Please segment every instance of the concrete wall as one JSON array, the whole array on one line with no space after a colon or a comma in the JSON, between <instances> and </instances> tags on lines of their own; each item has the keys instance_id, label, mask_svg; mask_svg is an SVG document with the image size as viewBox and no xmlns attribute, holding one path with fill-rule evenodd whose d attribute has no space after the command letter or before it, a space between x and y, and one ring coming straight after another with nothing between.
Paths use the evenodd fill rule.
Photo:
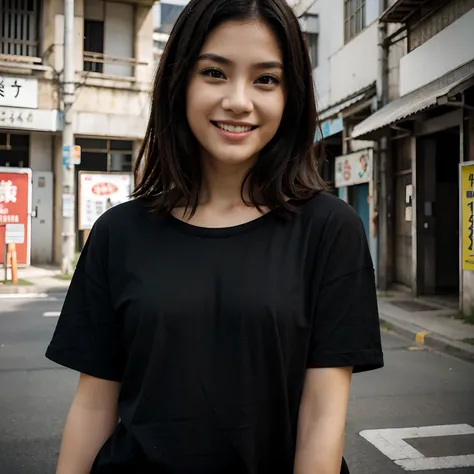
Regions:
<instances>
[{"instance_id":1,"label":"concrete wall","mask_svg":"<svg viewBox=\"0 0 474 474\"><path fill-rule=\"evenodd\" d=\"M344 42L344 0L318 0L309 8L308 13L319 15L320 32L319 39L319 65L314 71L317 98L319 109L323 110L368 86L376 81L378 58L378 42L377 19L379 15L378 0L368 0L366 4L366 28L346 44Z\"/></svg>"},{"instance_id":2,"label":"concrete wall","mask_svg":"<svg viewBox=\"0 0 474 474\"><path fill-rule=\"evenodd\" d=\"M37 171L52 171L53 162L52 158L53 154L53 137L51 134L43 133L38 133L32 132L30 135L30 169Z\"/></svg>"},{"instance_id":3,"label":"concrete wall","mask_svg":"<svg viewBox=\"0 0 474 474\"><path fill-rule=\"evenodd\" d=\"M474 8L435 36L402 58L400 64L400 91L401 95L407 94L441 77L451 71L474 59Z\"/></svg>"}]
</instances>

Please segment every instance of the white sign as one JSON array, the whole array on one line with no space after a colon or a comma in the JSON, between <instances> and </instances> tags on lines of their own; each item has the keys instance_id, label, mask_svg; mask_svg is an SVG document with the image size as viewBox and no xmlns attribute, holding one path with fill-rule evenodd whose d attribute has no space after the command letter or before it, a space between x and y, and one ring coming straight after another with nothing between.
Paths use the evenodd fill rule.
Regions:
<instances>
[{"instance_id":1,"label":"white sign","mask_svg":"<svg viewBox=\"0 0 474 474\"><path fill-rule=\"evenodd\" d=\"M27 109L6 107L5 107L0 107L0 129L4 128L28 130L49 131L54 132L58 131L62 128L60 125L60 116L58 110Z\"/></svg>"},{"instance_id":2,"label":"white sign","mask_svg":"<svg viewBox=\"0 0 474 474\"><path fill-rule=\"evenodd\" d=\"M105 173L79 172L79 230L91 229L96 220L108 209L116 205L130 200L130 195L132 191L132 177L131 173Z\"/></svg>"},{"instance_id":3,"label":"white sign","mask_svg":"<svg viewBox=\"0 0 474 474\"><path fill-rule=\"evenodd\" d=\"M25 228L24 224L6 224L5 243L8 244L23 244L25 239Z\"/></svg>"},{"instance_id":4,"label":"white sign","mask_svg":"<svg viewBox=\"0 0 474 474\"><path fill-rule=\"evenodd\" d=\"M336 158L335 163L335 186L337 188L359 184L367 183L372 180L373 160L373 149L365 150L342 156Z\"/></svg>"},{"instance_id":5,"label":"white sign","mask_svg":"<svg viewBox=\"0 0 474 474\"><path fill-rule=\"evenodd\" d=\"M0 74L0 106L7 106L36 109L38 106L38 79L30 77L23 77L1 76Z\"/></svg>"},{"instance_id":6,"label":"white sign","mask_svg":"<svg viewBox=\"0 0 474 474\"><path fill-rule=\"evenodd\" d=\"M429 471L439 469L448 469L474 467L474 446L473 449L473 454L454 456L434 457L426 457L406 442L405 439L423 438L447 436L474 435L474 427L467 424L459 424L457 425L447 425L391 429L367 430L360 432L361 436L373 445L396 464L407 471Z\"/></svg>"}]
</instances>

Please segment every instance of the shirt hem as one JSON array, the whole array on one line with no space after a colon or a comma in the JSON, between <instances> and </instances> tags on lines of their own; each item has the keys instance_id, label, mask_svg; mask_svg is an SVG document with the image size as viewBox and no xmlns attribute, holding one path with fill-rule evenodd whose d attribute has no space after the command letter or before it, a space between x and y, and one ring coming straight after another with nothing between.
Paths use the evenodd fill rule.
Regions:
<instances>
[{"instance_id":1,"label":"shirt hem","mask_svg":"<svg viewBox=\"0 0 474 474\"><path fill-rule=\"evenodd\" d=\"M378 369L384 367L384 363L383 352L376 350L364 350L366 351L361 351L342 353L330 353L322 354L308 361L307 368L320 368L353 367L353 373L365 372Z\"/></svg>"}]
</instances>

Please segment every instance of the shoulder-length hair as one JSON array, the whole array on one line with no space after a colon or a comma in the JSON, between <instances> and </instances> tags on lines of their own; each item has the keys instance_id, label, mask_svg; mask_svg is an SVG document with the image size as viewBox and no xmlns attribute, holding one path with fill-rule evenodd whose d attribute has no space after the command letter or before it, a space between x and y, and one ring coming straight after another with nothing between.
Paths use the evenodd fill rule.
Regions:
<instances>
[{"instance_id":1,"label":"shoulder-length hair","mask_svg":"<svg viewBox=\"0 0 474 474\"><path fill-rule=\"evenodd\" d=\"M244 201L243 185L248 184L250 204L260 209L265 206L272 210L285 214L295 210L289 201L306 199L325 188L325 184L319 173L319 160L315 158L314 139L318 126L311 64L306 43L297 18L285 0L191 0L178 18L163 53L154 82L152 94L151 112L146 134L135 165L135 177L136 187L132 197L144 198L150 202L153 211L159 215L171 212L174 207L182 204L193 215L198 205L201 183L201 171L199 145L188 124L186 113L186 91L189 77L207 36L219 25L232 21L260 20L267 24L277 37L283 54L285 86L287 99L279 129L273 138L260 153L257 161L247 174L242 185L241 197ZM317 145L319 155L324 154L320 141Z\"/></svg>"}]
</instances>

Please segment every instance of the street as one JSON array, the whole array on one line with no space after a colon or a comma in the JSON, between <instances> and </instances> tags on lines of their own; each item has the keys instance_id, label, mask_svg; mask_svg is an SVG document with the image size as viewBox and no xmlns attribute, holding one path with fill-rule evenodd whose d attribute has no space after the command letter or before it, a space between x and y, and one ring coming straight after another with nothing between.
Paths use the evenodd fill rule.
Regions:
<instances>
[{"instance_id":1,"label":"street","mask_svg":"<svg viewBox=\"0 0 474 474\"><path fill-rule=\"evenodd\" d=\"M470 474L474 472L474 388L473 365L417 347L396 335L383 332L386 368L375 372L354 376L347 424L346 457L353 474L400 474L408 470L428 473ZM58 454L61 432L77 380L77 374L50 363L44 356L44 351L53 331L62 302L62 297L53 295L46 298L0 298L0 472L7 474L51 474L55 472L55 460ZM370 430L388 430L383 436L385 443L380 443L381 435ZM417 431L409 428L436 427ZM402 433L397 428L406 428ZM387 450L386 455L379 448Z\"/></svg>"}]
</instances>

